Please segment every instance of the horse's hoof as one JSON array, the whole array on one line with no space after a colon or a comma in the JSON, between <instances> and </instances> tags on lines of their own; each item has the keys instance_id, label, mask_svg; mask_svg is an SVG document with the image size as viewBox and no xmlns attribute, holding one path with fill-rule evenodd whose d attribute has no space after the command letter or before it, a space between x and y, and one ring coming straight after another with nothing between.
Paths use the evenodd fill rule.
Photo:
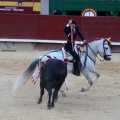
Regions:
<instances>
[{"instance_id":1,"label":"horse's hoof","mask_svg":"<svg viewBox=\"0 0 120 120\"><path fill-rule=\"evenodd\" d=\"M100 75L100 74L98 74L97 76L99 79Z\"/></svg>"},{"instance_id":2,"label":"horse's hoof","mask_svg":"<svg viewBox=\"0 0 120 120\"><path fill-rule=\"evenodd\" d=\"M37 103L39 104L43 101L39 101Z\"/></svg>"},{"instance_id":3,"label":"horse's hoof","mask_svg":"<svg viewBox=\"0 0 120 120\"><path fill-rule=\"evenodd\" d=\"M85 91L83 87L81 90L81 92L84 92Z\"/></svg>"}]
</instances>

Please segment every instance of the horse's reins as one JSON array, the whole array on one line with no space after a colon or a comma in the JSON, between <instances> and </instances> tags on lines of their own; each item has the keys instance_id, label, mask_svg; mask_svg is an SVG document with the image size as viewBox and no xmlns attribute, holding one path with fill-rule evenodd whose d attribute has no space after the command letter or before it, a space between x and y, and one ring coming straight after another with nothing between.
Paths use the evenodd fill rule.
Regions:
<instances>
[{"instance_id":1,"label":"horse's reins","mask_svg":"<svg viewBox=\"0 0 120 120\"><path fill-rule=\"evenodd\" d=\"M86 43L86 48L88 46L90 49L98 59L102 62L105 60L101 54L99 52L99 54L103 59L102 61L92 49L89 45L90 44ZM95 61L89 56L87 52L85 52L88 57L89 57L95 64L96 60ZM103 43L103 49L104 47L104 45L105 39ZM105 49L104 49L104 53L107 53L105 51ZM104 55L107 56L106 54Z\"/></svg>"}]
</instances>

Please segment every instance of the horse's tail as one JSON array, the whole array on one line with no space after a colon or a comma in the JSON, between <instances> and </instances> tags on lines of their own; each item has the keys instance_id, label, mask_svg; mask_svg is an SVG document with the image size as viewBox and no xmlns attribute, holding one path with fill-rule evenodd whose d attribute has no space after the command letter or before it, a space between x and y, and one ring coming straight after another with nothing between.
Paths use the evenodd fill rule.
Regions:
<instances>
[{"instance_id":1,"label":"horse's tail","mask_svg":"<svg viewBox=\"0 0 120 120\"><path fill-rule=\"evenodd\" d=\"M16 91L21 87L29 80L33 73L36 67L39 62L40 58L36 58L30 65L22 74L15 82L13 86L13 91L12 89L13 92Z\"/></svg>"}]
</instances>

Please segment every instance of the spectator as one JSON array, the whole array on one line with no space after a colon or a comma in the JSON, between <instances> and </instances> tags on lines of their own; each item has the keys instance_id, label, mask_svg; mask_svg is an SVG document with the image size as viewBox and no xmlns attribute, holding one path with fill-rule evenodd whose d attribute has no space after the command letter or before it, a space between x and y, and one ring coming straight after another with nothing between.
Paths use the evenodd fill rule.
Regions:
<instances>
[{"instance_id":1,"label":"spectator","mask_svg":"<svg viewBox=\"0 0 120 120\"><path fill-rule=\"evenodd\" d=\"M113 16L113 12L111 11L110 10L109 16Z\"/></svg>"},{"instance_id":2,"label":"spectator","mask_svg":"<svg viewBox=\"0 0 120 120\"><path fill-rule=\"evenodd\" d=\"M22 6L22 1L20 0L18 2L18 6Z\"/></svg>"},{"instance_id":3,"label":"spectator","mask_svg":"<svg viewBox=\"0 0 120 120\"><path fill-rule=\"evenodd\" d=\"M113 12L111 11L109 12L108 13L107 11L106 16L113 16Z\"/></svg>"},{"instance_id":4,"label":"spectator","mask_svg":"<svg viewBox=\"0 0 120 120\"><path fill-rule=\"evenodd\" d=\"M56 10L53 14L54 15L61 15L62 14L60 10Z\"/></svg>"}]
</instances>

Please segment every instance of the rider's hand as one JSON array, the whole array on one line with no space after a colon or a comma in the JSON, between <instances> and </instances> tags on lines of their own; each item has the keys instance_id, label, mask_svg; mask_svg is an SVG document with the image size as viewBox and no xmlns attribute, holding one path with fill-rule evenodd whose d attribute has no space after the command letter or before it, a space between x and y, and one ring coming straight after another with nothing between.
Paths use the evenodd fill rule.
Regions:
<instances>
[{"instance_id":1,"label":"rider's hand","mask_svg":"<svg viewBox=\"0 0 120 120\"><path fill-rule=\"evenodd\" d=\"M82 41L85 43L88 41L84 40Z\"/></svg>"},{"instance_id":2,"label":"rider's hand","mask_svg":"<svg viewBox=\"0 0 120 120\"><path fill-rule=\"evenodd\" d=\"M69 24L73 23L72 22L71 18L69 21Z\"/></svg>"}]
</instances>

